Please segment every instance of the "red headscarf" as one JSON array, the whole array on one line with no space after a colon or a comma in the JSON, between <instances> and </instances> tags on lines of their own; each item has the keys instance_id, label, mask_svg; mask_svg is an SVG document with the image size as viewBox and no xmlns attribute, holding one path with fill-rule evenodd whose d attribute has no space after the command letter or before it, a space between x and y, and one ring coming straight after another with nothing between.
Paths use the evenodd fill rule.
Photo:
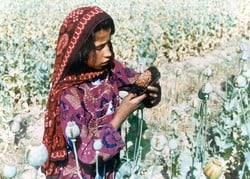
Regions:
<instances>
[{"instance_id":1,"label":"red headscarf","mask_svg":"<svg viewBox=\"0 0 250 179\"><path fill-rule=\"evenodd\" d=\"M74 85L93 78L102 74L102 71L97 72L93 72L83 73L79 75L73 75L62 78L65 68L69 61L78 53L81 46L87 39L96 26L101 22L107 19L113 19L99 7L94 6L82 7L75 10L70 13L65 19L60 29L56 51L56 56L55 61L54 72L52 78L52 87L51 87L45 114L45 129L43 137L43 142L47 148L49 156L47 162L42 166L42 170L46 176L59 175L59 166L57 165L59 161L64 161L67 157L66 144L60 124L61 119L60 112L60 99L62 91L67 88Z\"/></svg>"}]
</instances>

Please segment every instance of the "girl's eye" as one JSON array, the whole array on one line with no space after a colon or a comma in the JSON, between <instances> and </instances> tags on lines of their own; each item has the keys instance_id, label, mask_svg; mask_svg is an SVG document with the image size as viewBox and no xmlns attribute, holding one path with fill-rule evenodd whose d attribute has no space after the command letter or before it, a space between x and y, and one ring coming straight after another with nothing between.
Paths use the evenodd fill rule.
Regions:
<instances>
[{"instance_id":1,"label":"girl's eye","mask_svg":"<svg viewBox=\"0 0 250 179\"><path fill-rule=\"evenodd\" d=\"M100 51L101 50L107 45L111 43L111 41L109 41L105 43L95 47L95 50Z\"/></svg>"},{"instance_id":2,"label":"girl's eye","mask_svg":"<svg viewBox=\"0 0 250 179\"><path fill-rule=\"evenodd\" d=\"M99 51L103 49L106 45L107 43L100 45L95 47L95 49Z\"/></svg>"}]
</instances>

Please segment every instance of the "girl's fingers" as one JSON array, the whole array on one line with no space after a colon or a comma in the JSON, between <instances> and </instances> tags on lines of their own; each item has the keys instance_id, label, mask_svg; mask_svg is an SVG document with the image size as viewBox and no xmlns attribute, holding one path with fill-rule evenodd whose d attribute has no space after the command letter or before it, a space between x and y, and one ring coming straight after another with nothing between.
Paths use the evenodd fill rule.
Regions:
<instances>
[{"instance_id":1,"label":"girl's fingers","mask_svg":"<svg viewBox=\"0 0 250 179\"><path fill-rule=\"evenodd\" d=\"M158 88L154 86L148 86L147 89L148 91L157 93L158 92Z\"/></svg>"}]
</instances>

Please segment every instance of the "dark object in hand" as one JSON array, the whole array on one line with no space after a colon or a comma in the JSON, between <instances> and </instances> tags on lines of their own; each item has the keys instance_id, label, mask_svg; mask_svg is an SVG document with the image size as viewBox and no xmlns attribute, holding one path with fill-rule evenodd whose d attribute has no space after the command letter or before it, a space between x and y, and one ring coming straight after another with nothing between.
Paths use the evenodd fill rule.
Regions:
<instances>
[{"instance_id":1,"label":"dark object in hand","mask_svg":"<svg viewBox=\"0 0 250 179\"><path fill-rule=\"evenodd\" d=\"M130 92L137 94L138 96L143 94L147 92L147 87L150 86L154 86L156 82L160 79L161 76L159 71L156 67L152 66L147 69L141 74L138 77L135 81L135 82L132 86L130 90Z\"/></svg>"}]
</instances>

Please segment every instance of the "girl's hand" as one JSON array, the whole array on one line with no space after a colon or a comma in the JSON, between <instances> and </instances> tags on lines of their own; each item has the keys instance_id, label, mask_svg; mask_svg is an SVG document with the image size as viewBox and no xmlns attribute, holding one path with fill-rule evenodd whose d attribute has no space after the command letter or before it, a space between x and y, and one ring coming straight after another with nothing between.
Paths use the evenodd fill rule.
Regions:
<instances>
[{"instance_id":1,"label":"girl's hand","mask_svg":"<svg viewBox=\"0 0 250 179\"><path fill-rule=\"evenodd\" d=\"M161 87L159 83L160 82L155 83L154 85L150 86L147 87L147 96L145 100L143 102L145 106L145 107L150 108L156 106L161 100Z\"/></svg>"},{"instance_id":2,"label":"girl's hand","mask_svg":"<svg viewBox=\"0 0 250 179\"><path fill-rule=\"evenodd\" d=\"M148 96L150 100L150 103L153 104L157 101L160 96L159 95L160 91L159 87L153 86L148 86L147 88L147 92L149 96Z\"/></svg>"},{"instance_id":3,"label":"girl's hand","mask_svg":"<svg viewBox=\"0 0 250 179\"><path fill-rule=\"evenodd\" d=\"M145 94L143 94L139 96L135 95L137 94L130 93L125 97L124 96L123 100L120 105L118 110L117 110L115 115L111 122L114 128L118 129L124 121L128 115L132 113L134 111L139 107L141 102L145 99L147 95Z\"/></svg>"}]
</instances>

